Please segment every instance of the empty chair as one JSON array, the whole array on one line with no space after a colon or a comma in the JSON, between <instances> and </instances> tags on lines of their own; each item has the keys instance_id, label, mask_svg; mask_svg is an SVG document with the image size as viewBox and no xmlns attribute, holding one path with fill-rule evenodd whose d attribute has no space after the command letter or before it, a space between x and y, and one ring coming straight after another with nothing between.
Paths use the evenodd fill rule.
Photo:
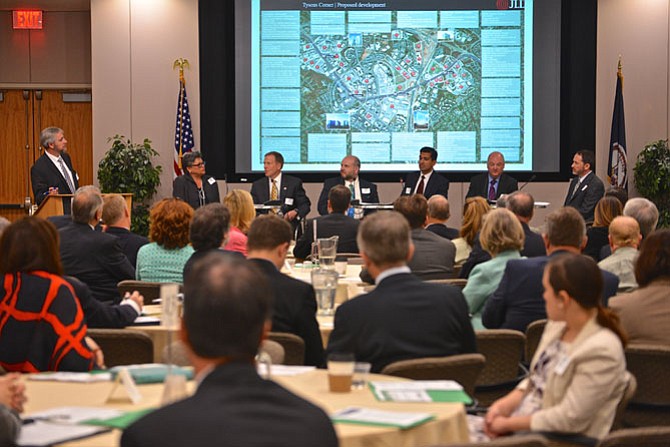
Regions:
<instances>
[{"instance_id":1,"label":"empty chair","mask_svg":"<svg viewBox=\"0 0 670 447\"><path fill-rule=\"evenodd\" d=\"M632 345L625 349L627 368L637 379L637 391L624 414L623 427L670 426L670 381L667 377L670 366L670 347L658 345Z\"/></svg>"},{"instance_id":2,"label":"empty chair","mask_svg":"<svg viewBox=\"0 0 670 447\"><path fill-rule=\"evenodd\" d=\"M637 428L618 430L611 433L597 445L599 447L665 447L670 446L670 427L646 427L644 428Z\"/></svg>"},{"instance_id":3,"label":"empty chair","mask_svg":"<svg viewBox=\"0 0 670 447\"><path fill-rule=\"evenodd\" d=\"M525 376L525 372L519 370L525 345L525 335L518 331L506 329L476 330L477 348L478 352L486 357L486 364L476 383L475 395L480 405L487 406L513 389Z\"/></svg>"},{"instance_id":4,"label":"empty chair","mask_svg":"<svg viewBox=\"0 0 670 447\"><path fill-rule=\"evenodd\" d=\"M150 304L156 299L160 298L160 286L166 284L166 283L131 280L123 280L117 284L118 291L122 298L126 292L132 293L136 289L144 298L144 304ZM179 287L179 291L182 292L183 287L180 283Z\"/></svg>"},{"instance_id":5,"label":"empty chair","mask_svg":"<svg viewBox=\"0 0 670 447\"><path fill-rule=\"evenodd\" d=\"M547 322L546 318L541 320L537 320L529 324L526 329L525 333L526 337L525 352L525 360L526 364L530 364L541 339L544 329Z\"/></svg>"},{"instance_id":6,"label":"empty chair","mask_svg":"<svg viewBox=\"0 0 670 447\"><path fill-rule=\"evenodd\" d=\"M144 333L137 331L125 329L89 329L87 333L102 349L106 366L111 367L122 365L152 363L154 356L152 339Z\"/></svg>"},{"instance_id":7,"label":"empty chair","mask_svg":"<svg viewBox=\"0 0 670 447\"><path fill-rule=\"evenodd\" d=\"M281 332L270 332L268 336L269 340L276 342L282 346L284 350L284 365L304 365L305 347L304 339L294 334Z\"/></svg>"},{"instance_id":8,"label":"empty chair","mask_svg":"<svg viewBox=\"0 0 670 447\"><path fill-rule=\"evenodd\" d=\"M380 372L383 374L401 377L416 380L453 380L461 384L466 392L473 397L475 381L484 367L485 359L481 354L460 354L451 356L439 357L431 357L398 361L388 365Z\"/></svg>"}]
</instances>

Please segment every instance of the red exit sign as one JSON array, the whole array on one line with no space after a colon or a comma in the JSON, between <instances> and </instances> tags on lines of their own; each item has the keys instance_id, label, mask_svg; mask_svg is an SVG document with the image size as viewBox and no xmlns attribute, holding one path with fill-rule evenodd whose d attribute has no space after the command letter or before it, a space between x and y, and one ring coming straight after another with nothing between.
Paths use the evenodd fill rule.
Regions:
<instances>
[{"instance_id":1,"label":"red exit sign","mask_svg":"<svg viewBox=\"0 0 670 447\"><path fill-rule=\"evenodd\" d=\"M42 29L42 10L13 10L13 29Z\"/></svg>"}]
</instances>

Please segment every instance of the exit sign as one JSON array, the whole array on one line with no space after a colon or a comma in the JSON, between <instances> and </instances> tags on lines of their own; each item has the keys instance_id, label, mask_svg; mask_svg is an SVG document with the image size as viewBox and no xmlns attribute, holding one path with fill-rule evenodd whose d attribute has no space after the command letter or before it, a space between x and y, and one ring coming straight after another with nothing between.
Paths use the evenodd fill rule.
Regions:
<instances>
[{"instance_id":1,"label":"exit sign","mask_svg":"<svg viewBox=\"0 0 670 447\"><path fill-rule=\"evenodd\" d=\"M13 10L13 29L42 29L42 10Z\"/></svg>"}]
</instances>

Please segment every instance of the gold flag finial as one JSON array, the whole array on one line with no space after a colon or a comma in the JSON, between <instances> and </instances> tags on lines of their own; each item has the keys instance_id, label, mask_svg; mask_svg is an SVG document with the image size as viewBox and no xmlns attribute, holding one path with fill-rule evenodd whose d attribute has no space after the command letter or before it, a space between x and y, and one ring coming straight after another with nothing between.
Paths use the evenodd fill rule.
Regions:
<instances>
[{"instance_id":1,"label":"gold flag finial","mask_svg":"<svg viewBox=\"0 0 670 447\"><path fill-rule=\"evenodd\" d=\"M179 68L179 78L181 82L184 82L184 67L189 68L190 70L190 65L187 59L183 58L179 58L174 61L173 66L173 70L177 68Z\"/></svg>"}]
</instances>

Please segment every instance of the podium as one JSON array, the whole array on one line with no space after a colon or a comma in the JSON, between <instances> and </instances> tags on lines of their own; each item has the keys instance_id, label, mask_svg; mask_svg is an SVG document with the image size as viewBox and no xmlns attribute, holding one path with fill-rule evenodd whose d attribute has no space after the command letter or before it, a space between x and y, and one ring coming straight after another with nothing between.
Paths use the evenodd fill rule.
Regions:
<instances>
[{"instance_id":1,"label":"podium","mask_svg":"<svg viewBox=\"0 0 670 447\"><path fill-rule=\"evenodd\" d=\"M53 194L51 195L47 195L33 215L45 219L49 217L63 215L65 209L69 209L68 204L64 205L64 201L71 201L73 194ZM121 193L125 200L130 214L132 211L132 193ZM102 194L103 198L109 194Z\"/></svg>"}]
</instances>

